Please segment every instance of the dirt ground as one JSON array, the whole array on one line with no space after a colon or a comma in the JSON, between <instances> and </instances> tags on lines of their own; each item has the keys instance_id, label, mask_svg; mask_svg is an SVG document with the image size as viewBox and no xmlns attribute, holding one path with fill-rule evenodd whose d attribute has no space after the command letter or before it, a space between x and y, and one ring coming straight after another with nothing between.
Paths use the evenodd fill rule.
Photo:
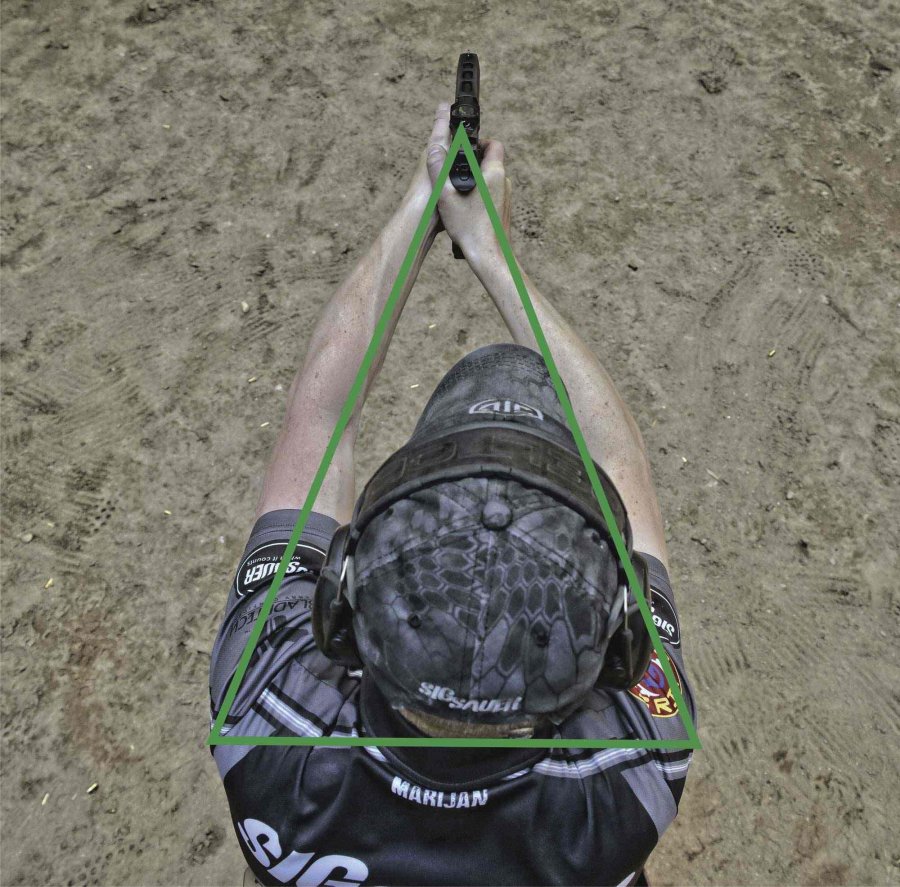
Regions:
<instances>
[{"instance_id":1,"label":"dirt ground","mask_svg":"<svg viewBox=\"0 0 900 887\"><path fill-rule=\"evenodd\" d=\"M483 134L503 139L514 184L513 243L522 265L602 358L634 411L649 446L667 530L689 668L699 696L701 741L679 815L648 866L653 884L899 884L900 685L898 309L900 305L900 13L896 4L869 2L664 2L290 2L286 0L8 0L3 4L2 409L2 884L237 885L244 867L206 740L208 655L292 378L318 311L394 210L424 146L436 102L450 97L458 52L476 50L482 62ZM476 346L509 339L498 314L442 234L425 264L365 410L357 460L359 485L410 433L431 390L451 364Z\"/></svg>"}]
</instances>

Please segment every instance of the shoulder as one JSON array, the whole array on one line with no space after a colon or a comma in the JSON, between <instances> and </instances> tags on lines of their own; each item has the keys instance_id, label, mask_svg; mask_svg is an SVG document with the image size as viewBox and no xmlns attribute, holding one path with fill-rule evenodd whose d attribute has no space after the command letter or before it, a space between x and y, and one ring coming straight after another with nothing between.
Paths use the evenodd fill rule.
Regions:
<instances>
[{"instance_id":1,"label":"shoulder","mask_svg":"<svg viewBox=\"0 0 900 887\"><path fill-rule=\"evenodd\" d=\"M635 741L635 745L603 750L592 755L590 769L595 771L627 761L648 764L647 776L666 781L678 797L691 760L690 749L648 749L638 747L637 741L683 742L689 738L687 723L696 724L696 709L693 689L685 665L682 628L671 583L665 566L655 557L639 552L648 564L647 600L650 605L653 622L669 671L675 679L674 686L668 677L658 651L654 649L648 667L637 684L625 691L614 692L595 688L579 709L559 727L562 736L586 739ZM574 768L567 766L566 772L586 772L583 763Z\"/></svg>"},{"instance_id":2,"label":"shoulder","mask_svg":"<svg viewBox=\"0 0 900 887\"><path fill-rule=\"evenodd\" d=\"M268 588L267 580L274 576L299 523L301 513L295 509L281 509L264 513L256 521L248 539L235 576L234 590L240 598L258 590L264 585ZM315 578L322 567L331 540L338 527L338 522L333 517L313 511L308 516L303 526L287 567L284 582L296 577Z\"/></svg>"},{"instance_id":3,"label":"shoulder","mask_svg":"<svg viewBox=\"0 0 900 887\"><path fill-rule=\"evenodd\" d=\"M323 696L311 691L323 683L338 686L344 678L344 672L318 652L313 640L311 620L314 589L338 524L334 517L311 511L302 527L298 509L281 509L262 514L255 523L236 568L210 662L210 692L213 716L217 715L264 609L268 611L240 680L238 692L228 712L226 723L233 725L264 699L273 702L277 688L289 682L298 702L310 696L316 696L316 705L310 710L314 713ZM281 581L276 583L279 570L288 555Z\"/></svg>"}]
</instances>

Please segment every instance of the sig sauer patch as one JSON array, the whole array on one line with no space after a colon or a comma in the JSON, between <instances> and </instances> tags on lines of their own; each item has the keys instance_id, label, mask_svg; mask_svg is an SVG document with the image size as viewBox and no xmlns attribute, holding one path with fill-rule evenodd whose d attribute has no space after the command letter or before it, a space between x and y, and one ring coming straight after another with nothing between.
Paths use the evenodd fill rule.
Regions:
<instances>
[{"instance_id":1,"label":"sig sauer patch","mask_svg":"<svg viewBox=\"0 0 900 887\"><path fill-rule=\"evenodd\" d=\"M680 629L677 615L672 605L664 595L656 589L651 589L651 607L653 620L662 640L674 647L680 647Z\"/></svg>"},{"instance_id":2,"label":"sig sauer patch","mask_svg":"<svg viewBox=\"0 0 900 887\"><path fill-rule=\"evenodd\" d=\"M259 590L262 586L268 587L276 571L287 546L286 542L275 542L259 546L245 558L238 569L235 581L235 588L238 598ZM309 578L316 578L324 562L325 553L314 546L301 542L296 547L285 574L285 579L294 575L309 574Z\"/></svg>"},{"instance_id":3,"label":"sig sauer patch","mask_svg":"<svg viewBox=\"0 0 900 887\"><path fill-rule=\"evenodd\" d=\"M675 716L678 711L677 706L668 681L662 668L658 656L654 650L647 669L639 683L628 690L631 695L645 704L653 717L666 718ZM671 657L667 657L673 672L678 680L679 690L683 688L677 669L672 661Z\"/></svg>"}]
</instances>

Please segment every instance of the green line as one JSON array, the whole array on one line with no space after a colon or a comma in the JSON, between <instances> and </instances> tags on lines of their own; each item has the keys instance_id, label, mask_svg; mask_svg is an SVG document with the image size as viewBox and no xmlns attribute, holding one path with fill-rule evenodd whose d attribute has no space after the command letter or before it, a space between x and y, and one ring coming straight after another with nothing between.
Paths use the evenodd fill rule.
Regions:
<instances>
[{"instance_id":1,"label":"green line","mask_svg":"<svg viewBox=\"0 0 900 887\"><path fill-rule=\"evenodd\" d=\"M207 741L207 745L387 746L464 747L608 748L698 749L701 745L647 602L640 588L633 565L600 482L567 394L562 382L473 150L463 128L459 126L444 163L352 386L265 600L262 606ZM300 537L340 439L348 423L412 265L458 150L464 151L533 332L548 369L627 578L629 587L637 601L689 740L491 739L343 737L257 737L223 736L221 732Z\"/></svg>"},{"instance_id":2,"label":"green line","mask_svg":"<svg viewBox=\"0 0 900 887\"><path fill-rule=\"evenodd\" d=\"M216 745L318 746L355 747L444 747L449 748L466 747L595 748L629 748L679 750L693 750L700 747L689 740L608 740L551 738L545 739L488 739L412 737L342 737L329 736L315 737L278 736L226 736L217 738Z\"/></svg>"}]
</instances>

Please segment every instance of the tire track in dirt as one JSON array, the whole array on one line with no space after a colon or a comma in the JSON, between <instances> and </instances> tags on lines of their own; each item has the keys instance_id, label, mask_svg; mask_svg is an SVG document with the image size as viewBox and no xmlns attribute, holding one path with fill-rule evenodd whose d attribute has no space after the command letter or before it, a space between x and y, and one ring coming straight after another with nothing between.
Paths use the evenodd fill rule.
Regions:
<instances>
[{"instance_id":1,"label":"tire track in dirt","mask_svg":"<svg viewBox=\"0 0 900 887\"><path fill-rule=\"evenodd\" d=\"M742 387L750 390L768 369L758 351L764 348L774 356L780 352L787 361L788 371L802 390L807 387L811 373L824 346L823 328L829 327L829 310L822 300L821 286L826 274L823 257L796 247L791 239L797 234L797 225L778 214L761 225L762 243L742 260L712 298L702 318L703 325L716 331L717 336L723 336L742 358ZM758 293L771 290L770 298L760 299Z\"/></svg>"},{"instance_id":2,"label":"tire track in dirt","mask_svg":"<svg viewBox=\"0 0 900 887\"><path fill-rule=\"evenodd\" d=\"M118 490L127 484L125 460L115 457L115 453L134 453L143 430L155 416L142 393L134 350L129 348L127 357L112 351L97 351L88 359L82 359L81 325L43 328L36 344L52 342L53 348L40 354L44 379L53 379L53 388L46 382L36 383L21 371L21 352L7 377L5 389L17 419L11 432L4 430L5 469L18 479L16 484L4 487L4 525L18 533L39 531L54 552L48 560L48 575L69 577L82 575L90 560L89 543L106 529L117 510ZM127 318L123 312L121 337L128 342ZM119 335L114 327L107 341L115 341Z\"/></svg>"},{"instance_id":3,"label":"tire track in dirt","mask_svg":"<svg viewBox=\"0 0 900 887\"><path fill-rule=\"evenodd\" d=\"M825 800L830 809L853 816L860 808L866 795L867 776L858 765L859 752L854 743L853 724L865 717L865 704L848 706L836 704L847 681L854 680L853 664L843 662L836 667L828 662L827 639L823 638L821 628L812 625L808 615L819 610L813 600L806 605L796 607L795 618L788 622L782 614L759 614L759 648L768 651L756 670L758 680L764 683L773 680L776 672L797 676L808 675L812 663L819 680L812 684L803 683L789 684L789 692L778 701L771 718L762 720L759 742L768 749L781 774L779 786L793 798L801 799L810 804ZM775 728L782 717L794 728L783 734L798 737L796 748L786 746ZM766 637L790 638L789 642L764 646Z\"/></svg>"},{"instance_id":4,"label":"tire track in dirt","mask_svg":"<svg viewBox=\"0 0 900 887\"><path fill-rule=\"evenodd\" d=\"M808 617L817 610L819 597L830 592L812 592L817 586L846 587L853 577L831 569L816 571L814 567L783 578L787 589L769 607L753 605L751 619L740 619L741 629L708 630L704 645L690 648L689 668L701 702L712 694L719 700L729 700L724 710L719 706L714 716L702 719L704 771L738 780L742 794L760 804L775 802L808 811L805 828L797 832L801 858L817 860L835 841L845 841L848 853L863 852L867 840L850 827L850 838L841 837L831 823L837 815L851 825L864 814L866 776L850 763L856 759L851 719L829 720L818 700L839 698L844 680L851 680L849 665L842 676L824 672L822 682L813 687L790 683L787 694L772 700L772 708L753 717L728 716L728 711L744 712L744 701L755 697L750 683L773 684L779 675L808 675L811 662L827 657L821 628ZM798 747L783 744L782 734L802 737ZM778 730L782 718L789 722L792 729ZM736 787L721 786L727 797ZM819 762L818 769L806 763L810 761ZM782 638L785 642L772 643L772 638Z\"/></svg>"},{"instance_id":5,"label":"tire track in dirt","mask_svg":"<svg viewBox=\"0 0 900 887\"><path fill-rule=\"evenodd\" d=\"M27 380L20 383L15 382L6 388L6 392L28 413L42 415L58 415L61 411L62 407L57 397L46 389L43 385L32 380Z\"/></svg>"},{"instance_id":6,"label":"tire track in dirt","mask_svg":"<svg viewBox=\"0 0 900 887\"><path fill-rule=\"evenodd\" d=\"M696 690L699 708L703 699L715 694L718 699L740 699L747 680L751 680L751 663L746 654L744 641L732 632L709 629L704 643L692 646L687 658L688 672ZM701 723L704 755L708 757L710 769L720 772L731 772L746 765L748 754L757 745L753 730L748 734L746 724L740 726L727 716L716 720L704 719Z\"/></svg>"},{"instance_id":7,"label":"tire track in dirt","mask_svg":"<svg viewBox=\"0 0 900 887\"><path fill-rule=\"evenodd\" d=\"M898 668L895 661L892 669L881 668L869 663L864 662L859 665L856 677L864 691L875 695L882 707L880 713L883 717L881 725L887 733L896 736L900 735L900 693L897 689ZM895 674L890 674L891 669Z\"/></svg>"},{"instance_id":8,"label":"tire track in dirt","mask_svg":"<svg viewBox=\"0 0 900 887\"><path fill-rule=\"evenodd\" d=\"M124 357L118 354L108 353L95 357L95 368L89 377L84 379L82 393L71 405L60 414L59 421L67 437L82 438L92 443L107 438L123 443L144 427L152 416L152 410L144 402L140 385L132 376L133 369L127 365Z\"/></svg>"}]
</instances>

